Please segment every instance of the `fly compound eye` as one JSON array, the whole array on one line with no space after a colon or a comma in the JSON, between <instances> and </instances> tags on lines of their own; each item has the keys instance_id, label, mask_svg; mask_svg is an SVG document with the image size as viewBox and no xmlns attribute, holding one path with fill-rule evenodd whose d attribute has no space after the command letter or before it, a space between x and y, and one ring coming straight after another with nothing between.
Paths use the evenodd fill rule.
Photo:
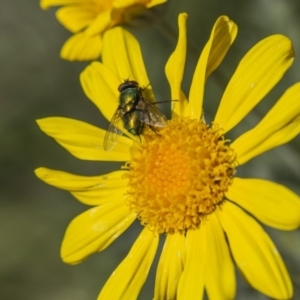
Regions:
<instances>
[{"instance_id":1,"label":"fly compound eye","mask_svg":"<svg viewBox=\"0 0 300 300\"><path fill-rule=\"evenodd\" d=\"M129 88L138 88L139 90L139 83L133 80L126 80L121 84L119 85L118 90L121 93L124 89Z\"/></svg>"}]
</instances>

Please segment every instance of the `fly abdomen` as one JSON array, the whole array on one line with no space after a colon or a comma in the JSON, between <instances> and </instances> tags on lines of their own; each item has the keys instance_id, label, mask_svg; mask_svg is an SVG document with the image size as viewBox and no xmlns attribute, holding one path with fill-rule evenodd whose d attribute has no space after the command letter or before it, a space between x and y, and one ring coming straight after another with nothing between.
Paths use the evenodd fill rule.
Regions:
<instances>
[{"instance_id":1,"label":"fly abdomen","mask_svg":"<svg viewBox=\"0 0 300 300\"><path fill-rule=\"evenodd\" d=\"M123 122L124 128L130 132L131 134L139 136L142 132L144 127L144 123L142 120L144 119L145 111L138 109L134 109L136 110L130 111L125 113L122 118Z\"/></svg>"}]
</instances>

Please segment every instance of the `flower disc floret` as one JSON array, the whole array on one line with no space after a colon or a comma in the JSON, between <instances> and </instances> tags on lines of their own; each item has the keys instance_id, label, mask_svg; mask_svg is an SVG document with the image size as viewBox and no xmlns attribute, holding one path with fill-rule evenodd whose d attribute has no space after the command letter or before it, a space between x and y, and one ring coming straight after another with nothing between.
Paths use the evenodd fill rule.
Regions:
<instances>
[{"instance_id":1,"label":"flower disc floret","mask_svg":"<svg viewBox=\"0 0 300 300\"><path fill-rule=\"evenodd\" d=\"M229 141L225 139L220 128L215 123L211 126L195 120L182 119L170 121L167 126L161 129L158 135L149 129L144 135L145 138L142 143L134 147L132 151L132 159L128 167L129 171L127 175L129 180L128 200L131 208L136 212L142 223L158 233L167 233L184 232L189 229L197 229L205 216L213 212L225 199L225 194L232 182L236 164L236 155L229 145Z\"/></svg>"}]
</instances>

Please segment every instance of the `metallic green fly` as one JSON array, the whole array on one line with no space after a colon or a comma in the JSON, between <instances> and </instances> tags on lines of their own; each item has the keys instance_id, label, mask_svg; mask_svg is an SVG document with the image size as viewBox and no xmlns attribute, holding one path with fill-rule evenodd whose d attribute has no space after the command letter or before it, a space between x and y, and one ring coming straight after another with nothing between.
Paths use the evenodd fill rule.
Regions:
<instances>
[{"instance_id":1,"label":"metallic green fly","mask_svg":"<svg viewBox=\"0 0 300 300\"><path fill-rule=\"evenodd\" d=\"M124 128L130 133L136 136L140 136L146 123L155 133L155 127L165 127L167 120L163 113L156 107L156 103L152 103L144 98L142 94L143 90L136 81L130 80L126 80L121 84L119 85L118 90L120 93L118 107L112 118L104 139L103 147L105 151L111 150L116 143L119 136L123 135L123 132L118 125L120 121Z\"/></svg>"}]
</instances>

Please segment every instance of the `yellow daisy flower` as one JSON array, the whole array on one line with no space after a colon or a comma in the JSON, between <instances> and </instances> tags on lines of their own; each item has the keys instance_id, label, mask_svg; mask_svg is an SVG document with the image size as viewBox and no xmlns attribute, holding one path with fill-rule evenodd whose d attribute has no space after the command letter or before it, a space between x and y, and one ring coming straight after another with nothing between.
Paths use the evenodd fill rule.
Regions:
<instances>
[{"instance_id":1,"label":"yellow daisy flower","mask_svg":"<svg viewBox=\"0 0 300 300\"><path fill-rule=\"evenodd\" d=\"M140 140L126 132L111 151L103 151L103 139L107 131L77 120L55 117L38 120L40 128L78 158L87 160L118 161L126 162L124 169L100 176L81 176L40 167L36 172L37 176L48 184L69 191L82 202L93 207L75 218L69 225L62 243L61 256L66 263L77 264L93 253L104 250L138 218L143 226L140 234L127 256L117 268L105 284L98 299L137 299L155 255L161 235L166 237L157 270L154 295L154 299L202 299L205 289L210 299L234 299L236 286L234 262L251 286L267 296L278 299L290 299L293 293L291 281L284 264L275 246L263 228L252 216L264 224L282 230L290 230L300 227L300 198L284 186L263 179L241 178L235 176L237 168L261 153L289 141L300 132L300 83L295 84L287 90L259 124L231 143L223 136L244 118L247 114L278 82L292 63L294 54L290 40L281 35L270 36L256 44L241 60L225 91L213 123L206 124L202 114L202 104L205 80L218 67L236 36L238 27L224 15L217 20L197 64L188 97L180 90L186 54L186 14L179 14L179 43L165 66L172 96L177 102L172 102L172 120L156 134L150 130L145 130ZM81 75L81 83L88 98L93 101L107 119L111 119L118 105L118 86L126 78L139 82L147 99L154 100L138 42L131 34L117 27L104 34L103 63L95 62L88 66Z\"/></svg>"},{"instance_id":2,"label":"yellow daisy flower","mask_svg":"<svg viewBox=\"0 0 300 300\"><path fill-rule=\"evenodd\" d=\"M134 17L141 14L144 10L163 3L168 0L40 0L41 9L47 9L52 6L64 6L57 10L56 16L59 22L67 29L74 34L66 41L61 50L60 56L64 59L74 61L92 60L96 59L100 56L102 49L102 36L105 31L119 24L126 23L130 21Z\"/></svg>"}]
</instances>

